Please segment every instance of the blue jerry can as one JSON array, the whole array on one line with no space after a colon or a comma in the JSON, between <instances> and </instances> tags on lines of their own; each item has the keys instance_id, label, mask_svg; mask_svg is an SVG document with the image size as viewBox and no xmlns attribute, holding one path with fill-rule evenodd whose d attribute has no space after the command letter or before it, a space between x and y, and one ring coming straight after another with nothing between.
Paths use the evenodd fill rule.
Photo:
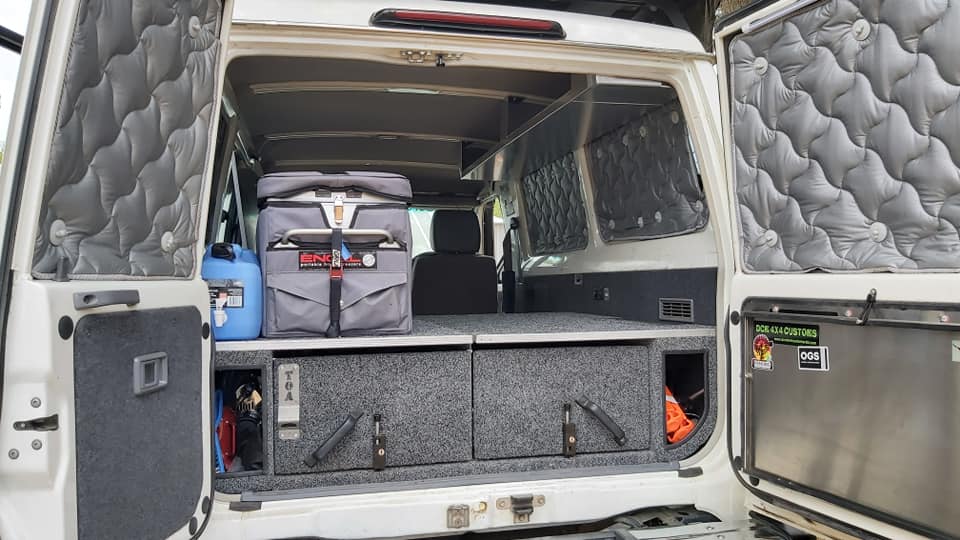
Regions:
<instances>
[{"instance_id":1,"label":"blue jerry can","mask_svg":"<svg viewBox=\"0 0 960 540\"><path fill-rule=\"evenodd\" d=\"M203 259L201 276L208 284L213 332L216 341L256 339L260 333L262 314L262 280L259 262L255 253L236 244L219 243L208 246Z\"/></svg>"}]
</instances>

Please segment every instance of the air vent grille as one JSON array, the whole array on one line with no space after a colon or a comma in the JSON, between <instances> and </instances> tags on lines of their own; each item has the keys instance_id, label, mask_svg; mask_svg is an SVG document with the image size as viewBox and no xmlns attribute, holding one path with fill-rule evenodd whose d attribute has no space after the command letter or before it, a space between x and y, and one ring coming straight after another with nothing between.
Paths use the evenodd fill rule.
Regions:
<instances>
[{"instance_id":1,"label":"air vent grille","mask_svg":"<svg viewBox=\"0 0 960 540\"><path fill-rule=\"evenodd\" d=\"M667 321L689 322L690 323L694 322L694 303L692 299L672 298L659 298L659 319Z\"/></svg>"}]
</instances>

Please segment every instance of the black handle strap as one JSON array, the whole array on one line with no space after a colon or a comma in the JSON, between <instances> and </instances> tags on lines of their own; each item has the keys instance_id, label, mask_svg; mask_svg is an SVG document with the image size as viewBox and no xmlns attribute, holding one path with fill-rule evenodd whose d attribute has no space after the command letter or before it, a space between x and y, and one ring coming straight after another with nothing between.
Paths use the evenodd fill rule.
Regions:
<instances>
[{"instance_id":1,"label":"black handle strap","mask_svg":"<svg viewBox=\"0 0 960 540\"><path fill-rule=\"evenodd\" d=\"M624 446L627 441L626 435L624 431L600 406L589 399L586 396L582 396L576 399L576 403L585 410L599 420L602 425L611 433L616 443L620 446Z\"/></svg>"},{"instance_id":2,"label":"black handle strap","mask_svg":"<svg viewBox=\"0 0 960 540\"><path fill-rule=\"evenodd\" d=\"M211 249L211 257L229 260L233 261L236 257L232 244L223 242L225 243L214 243Z\"/></svg>"},{"instance_id":3,"label":"black handle strap","mask_svg":"<svg viewBox=\"0 0 960 540\"><path fill-rule=\"evenodd\" d=\"M505 313L514 313L516 309L516 274L514 270L513 243L513 231L518 227L516 218L510 218L508 227L504 236L502 244L502 257L503 269L501 274L502 294L502 311Z\"/></svg>"},{"instance_id":4,"label":"black handle strap","mask_svg":"<svg viewBox=\"0 0 960 540\"><path fill-rule=\"evenodd\" d=\"M304 459L304 463L309 467L314 467L321 461L348 435L354 430L359 420L363 415L363 411L351 411L333 434L329 437L313 452Z\"/></svg>"},{"instance_id":5,"label":"black handle strap","mask_svg":"<svg viewBox=\"0 0 960 540\"><path fill-rule=\"evenodd\" d=\"M343 275L342 249L343 245L343 233L341 228L333 228L331 236L331 260L329 276L330 278L330 292L329 307L330 323L326 332L326 337L331 338L340 337L341 331L340 325L342 285Z\"/></svg>"}]
</instances>

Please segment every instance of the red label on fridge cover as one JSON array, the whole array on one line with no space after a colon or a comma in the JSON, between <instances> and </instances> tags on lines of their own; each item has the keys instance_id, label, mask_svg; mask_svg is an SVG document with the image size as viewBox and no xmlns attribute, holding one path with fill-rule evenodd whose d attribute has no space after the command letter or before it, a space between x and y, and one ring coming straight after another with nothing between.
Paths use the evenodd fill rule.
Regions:
<instances>
[{"instance_id":1,"label":"red label on fridge cover","mask_svg":"<svg viewBox=\"0 0 960 540\"><path fill-rule=\"evenodd\" d=\"M298 256L299 270L329 270L333 261L333 253L329 251L300 251ZM375 269L377 266L377 258L375 252L353 252L350 257L341 259L342 268L347 269Z\"/></svg>"}]
</instances>

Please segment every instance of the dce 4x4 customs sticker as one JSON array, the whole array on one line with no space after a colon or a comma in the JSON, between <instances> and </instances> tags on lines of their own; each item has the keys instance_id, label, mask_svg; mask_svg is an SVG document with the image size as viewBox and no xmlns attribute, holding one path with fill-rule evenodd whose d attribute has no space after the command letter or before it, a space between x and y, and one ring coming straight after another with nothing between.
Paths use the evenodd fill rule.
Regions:
<instances>
[{"instance_id":1,"label":"dce 4x4 customs sticker","mask_svg":"<svg viewBox=\"0 0 960 540\"><path fill-rule=\"evenodd\" d=\"M755 370L773 370L773 353L775 345L786 345L798 347L798 358L803 357L807 362L801 361L801 369L824 371L828 370L828 356L826 347L819 347L819 326L810 325L754 321L754 335L752 351L752 365Z\"/></svg>"}]
</instances>

